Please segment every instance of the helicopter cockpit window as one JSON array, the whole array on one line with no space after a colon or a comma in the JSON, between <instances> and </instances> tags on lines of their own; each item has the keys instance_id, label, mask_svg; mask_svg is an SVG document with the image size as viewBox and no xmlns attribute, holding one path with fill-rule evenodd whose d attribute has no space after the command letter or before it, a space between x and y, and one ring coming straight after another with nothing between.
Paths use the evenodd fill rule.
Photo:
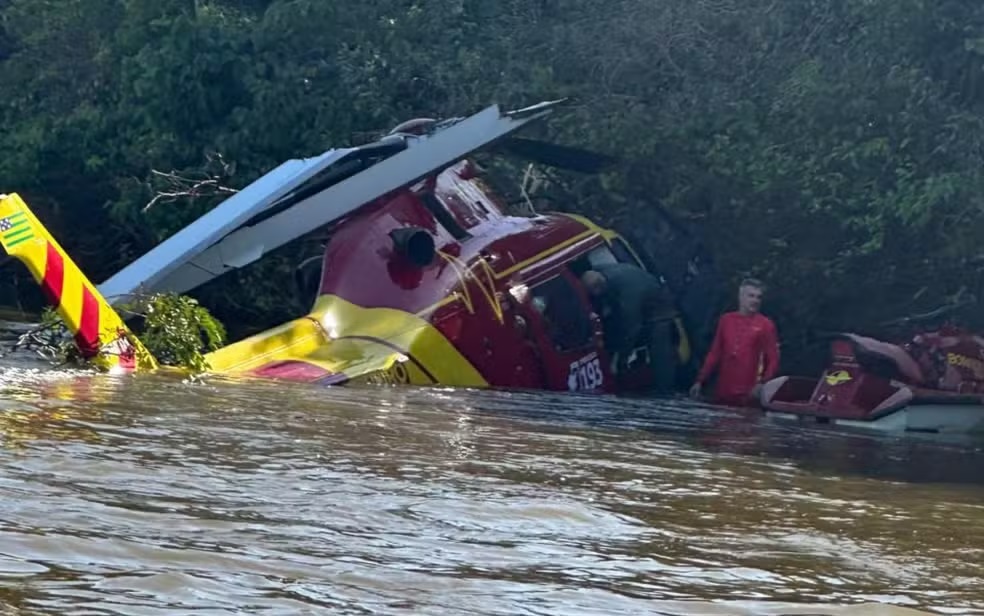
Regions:
<instances>
[{"instance_id":1,"label":"helicopter cockpit window","mask_svg":"<svg viewBox=\"0 0 984 616\"><path fill-rule=\"evenodd\" d=\"M570 271L578 278L586 271L604 264L615 263L617 260L607 245L601 245L582 255L568 264Z\"/></svg>"},{"instance_id":2,"label":"helicopter cockpit window","mask_svg":"<svg viewBox=\"0 0 984 616\"><path fill-rule=\"evenodd\" d=\"M547 333L558 351L567 351L582 348L592 343L593 328L579 296L573 286L562 276L557 276L530 289L533 306L541 315Z\"/></svg>"},{"instance_id":3,"label":"helicopter cockpit window","mask_svg":"<svg viewBox=\"0 0 984 616\"><path fill-rule=\"evenodd\" d=\"M447 209L444 204L440 202L436 196L429 191L420 195L421 199L426 207L442 226L457 240L462 240L471 236L457 221Z\"/></svg>"},{"instance_id":4,"label":"helicopter cockpit window","mask_svg":"<svg viewBox=\"0 0 984 616\"><path fill-rule=\"evenodd\" d=\"M594 268L604 264L614 263L617 262L616 257L608 246L603 245L590 251L587 256L589 262L591 267Z\"/></svg>"},{"instance_id":5,"label":"helicopter cockpit window","mask_svg":"<svg viewBox=\"0 0 984 616\"><path fill-rule=\"evenodd\" d=\"M619 262L635 265L642 267L642 264L636 259L623 240L616 238L611 241L611 251L615 258Z\"/></svg>"}]
</instances>

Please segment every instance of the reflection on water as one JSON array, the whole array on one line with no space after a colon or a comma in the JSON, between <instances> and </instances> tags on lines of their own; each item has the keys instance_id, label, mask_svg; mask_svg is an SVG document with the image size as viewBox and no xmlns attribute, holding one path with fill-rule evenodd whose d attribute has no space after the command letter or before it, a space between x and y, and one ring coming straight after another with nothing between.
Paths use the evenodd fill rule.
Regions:
<instances>
[{"instance_id":1,"label":"reflection on water","mask_svg":"<svg viewBox=\"0 0 984 616\"><path fill-rule=\"evenodd\" d=\"M117 378L12 367L0 369L0 437L0 602L11 613L149 614L204 613L610 614L631 613L681 614L906 613L908 609L951 614L984 613L984 458L980 441L878 436L840 430L773 425L754 417L680 402L440 389L330 389L213 379L198 385L162 377Z\"/></svg>"}]
</instances>

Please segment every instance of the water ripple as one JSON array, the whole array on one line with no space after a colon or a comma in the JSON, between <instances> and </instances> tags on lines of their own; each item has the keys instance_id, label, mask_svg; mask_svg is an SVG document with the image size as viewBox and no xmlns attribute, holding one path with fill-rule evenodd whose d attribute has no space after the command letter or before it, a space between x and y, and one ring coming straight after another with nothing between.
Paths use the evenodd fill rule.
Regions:
<instances>
[{"instance_id":1,"label":"water ripple","mask_svg":"<svg viewBox=\"0 0 984 616\"><path fill-rule=\"evenodd\" d=\"M28 613L143 614L321 613L496 614L608 613L715 614L792 614L797 606L827 613L869 601L900 615L909 607L941 613L984 614L984 484L980 443L884 437L825 429L799 429L680 400L661 401L516 392L484 392L441 389L328 389L216 378L193 384L166 377L114 377L16 367L0 370L2 401L0 471L0 603Z\"/></svg>"}]
</instances>

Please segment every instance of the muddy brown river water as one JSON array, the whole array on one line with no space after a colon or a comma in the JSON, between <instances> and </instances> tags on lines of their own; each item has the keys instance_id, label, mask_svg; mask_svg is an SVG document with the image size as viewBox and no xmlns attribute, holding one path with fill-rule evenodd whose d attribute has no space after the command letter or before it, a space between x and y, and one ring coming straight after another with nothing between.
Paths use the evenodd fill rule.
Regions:
<instances>
[{"instance_id":1,"label":"muddy brown river water","mask_svg":"<svg viewBox=\"0 0 984 616\"><path fill-rule=\"evenodd\" d=\"M978 440L879 436L841 430L790 426L685 402L435 389L333 389L211 379L195 385L160 376L118 378L61 371L7 359L0 374L0 614L818 614L984 614L984 443Z\"/></svg>"}]
</instances>

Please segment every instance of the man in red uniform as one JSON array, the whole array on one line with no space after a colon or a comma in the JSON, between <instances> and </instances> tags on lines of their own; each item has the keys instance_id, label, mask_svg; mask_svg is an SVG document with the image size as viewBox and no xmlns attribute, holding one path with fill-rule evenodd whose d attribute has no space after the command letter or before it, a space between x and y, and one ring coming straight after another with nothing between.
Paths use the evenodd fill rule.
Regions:
<instances>
[{"instance_id":1,"label":"man in red uniform","mask_svg":"<svg viewBox=\"0 0 984 616\"><path fill-rule=\"evenodd\" d=\"M700 397L703 383L717 370L718 377L712 402L734 406L752 406L757 403L758 394L762 383L774 377L778 371L779 361L778 337L775 326L771 319L759 313L763 292L763 284L757 280L745 279L739 287L739 310L725 314L720 318L715 336L703 365L690 392L693 397Z\"/></svg>"}]
</instances>

